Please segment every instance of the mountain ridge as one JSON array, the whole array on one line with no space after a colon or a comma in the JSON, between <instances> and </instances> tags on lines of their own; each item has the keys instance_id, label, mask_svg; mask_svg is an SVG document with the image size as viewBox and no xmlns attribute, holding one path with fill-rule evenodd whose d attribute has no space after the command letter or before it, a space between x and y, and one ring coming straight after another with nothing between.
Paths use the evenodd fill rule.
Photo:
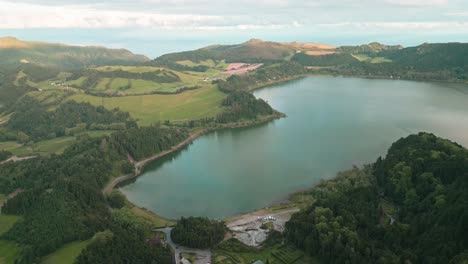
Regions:
<instances>
[{"instance_id":1,"label":"mountain ridge","mask_svg":"<svg viewBox=\"0 0 468 264\"><path fill-rule=\"evenodd\" d=\"M53 43L34 41L23 41L17 38L10 36L0 37L0 58L4 64L11 65L29 62L45 66L61 68L78 68L97 65L114 65L118 64L129 65L149 61L149 58L143 55L135 54L125 49L112 49L101 46L86 46L70 45L58 43Z\"/></svg>"}]
</instances>

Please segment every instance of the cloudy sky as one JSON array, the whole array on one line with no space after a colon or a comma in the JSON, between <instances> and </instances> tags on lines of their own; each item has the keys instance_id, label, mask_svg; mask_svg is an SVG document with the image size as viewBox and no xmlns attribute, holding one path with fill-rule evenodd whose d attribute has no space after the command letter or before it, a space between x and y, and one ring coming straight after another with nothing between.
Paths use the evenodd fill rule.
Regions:
<instances>
[{"instance_id":1,"label":"cloudy sky","mask_svg":"<svg viewBox=\"0 0 468 264\"><path fill-rule=\"evenodd\" d=\"M234 43L253 38L265 38L277 41L307 41L324 42L335 45L346 44L358 44L375 40L392 44L415 45L424 42L468 41L468 0L271 0L97 0L0 0L0 35L11 35L26 39L44 40L77 44L98 44L116 47L122 47L154 56L164 52L178 49L191 48L213 43Z\"/></svg>"}]
</instances>

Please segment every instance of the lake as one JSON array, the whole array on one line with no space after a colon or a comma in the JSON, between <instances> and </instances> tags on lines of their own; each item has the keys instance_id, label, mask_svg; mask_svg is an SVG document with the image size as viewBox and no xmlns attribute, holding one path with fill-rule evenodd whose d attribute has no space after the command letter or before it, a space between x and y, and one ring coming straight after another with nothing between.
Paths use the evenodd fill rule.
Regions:
<instances>
[{"instance_id":1,"label":"lake","mask_svg":"<svg viewBox=\"0 0 468 264\"><path fill-rule=\"evenodd\" d=\"M129 200L139 206L145 207L162 216L174 219L184 216L205 216L213 218L222 218L268 206L287 197L290 193L310 187L322 179L334 177L337 172L372 162L385 153L392 143L402 137L421 131L430 132L468 146L468 86L460 84L436 83L332 77L309 77L259 89L253 94L267 101L276 109L284 113L289 117L254 127L214 132L201 137L184 150L151 164L135 182L122 188Z\"/></svg>"}]
</instances>

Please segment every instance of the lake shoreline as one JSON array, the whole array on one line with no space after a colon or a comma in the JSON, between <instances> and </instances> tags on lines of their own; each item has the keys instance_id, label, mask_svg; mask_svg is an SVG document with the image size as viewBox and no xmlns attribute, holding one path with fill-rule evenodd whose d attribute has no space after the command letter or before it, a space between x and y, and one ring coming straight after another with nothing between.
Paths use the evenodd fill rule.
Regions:
<instances>
[{"instance_id":1,"label":"lake shoreline","mask_svg":"<svg viewBox=\"0 0 468 264\"><path fill-rule=\"evenodd\" d=\"M181 142L177 145L167 150L161 152L152 156L146 158L140 161L134 162L135 172L130 174L120 176L113 179L102 189L103 194L108 195L117 187L121 187L127 184L131 181L134 180L143 174L144 168L147 164L160 159L169 155L177 152L183 149L188 146L200 137L209 133L219 131L225 129L231 129L240 128L251 127L269 122L278 119L286 117L286 115L276 111L273 115L264 116L257 120L249 121L240 121L240 122L224 124L217 127L209 128L205 128L198 131L192 134L187 138Z\"/></svg>"},{"instance_id":2,"label":"lake shoreline","mask_svg":"<svg viewBox=\"0 0 468 264\"><path fill-rule=\"evenodd\" d=\"M308 189L313 188L315 184L313 184L300 190L289 193L287 196L281 195L279 199L275 199L275 201L271 202L269 206L255 208L257 209L243 211L231 216L221 217L221 218L228 222L233 219L258 212L277 212L277 210L287 210L291 209L292 204L288 204L289 197L302 192ZM273 82L264 83L260 85L248 89L252 92L256 90L280 84L286 82L307 77L321 76L336 77L341 77L346 78L351 76L339 75L311 74L306 75L294 76L290 77L276 80ZM220 130L225 129L240 127L249 127L266 122L271 120L267 120L262 122L243 122L226 125L221 127L211 128L198 136L194 140L199 137L207 133ZM385 78L372 78L361 76L362 77L352 76L358 78L365 79L380 79L385 80ZM392 79L395 80L401 80L411 82L417 82L414 80ZM441 83L453 83L451 82L438 82ZM152 212L149 208L148 211ZM151 159L152 161L156 159Z\"/></svg>"},{"instance_id":3,"label":"lake shoreline","mask_svg":"<svg viewBox=\"0 0 468 264\"><path fill-rule=\"evenodd\" d=\"M454 80L435 80L427 79L429 80L418 79L414 79L394 78L387 76L381 76L373 75L374 76L359 75L332 74L327 73L309 72L311 73L297 75L270 81L260 84L251 87L247 89L250 93L260 89L279 84L291 81L309 77L315 77L322 76L326 77L329 76L333 77L354 78L358 78L374 80L387 80L402 81L421 82L426 83L459 84L463 84L468 86L468 82L464 82L463 80L452 79Z\"/></svg>"}]
</instances>

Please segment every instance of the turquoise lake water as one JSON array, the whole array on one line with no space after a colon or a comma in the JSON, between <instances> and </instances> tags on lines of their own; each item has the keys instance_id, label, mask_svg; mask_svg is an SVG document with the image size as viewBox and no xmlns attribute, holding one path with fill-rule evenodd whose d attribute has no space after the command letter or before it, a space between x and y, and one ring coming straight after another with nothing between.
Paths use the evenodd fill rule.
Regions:
<instances>
[{"instance_id":1,"label":"turquoise lake water","mask_svg":"<svg viewBox=\"0 0 468 264\"><path fill-rule=\"evenodd\" d=\"M320 180L334 177L337 172L375 161L379 155L384 155L393 142L402 137L421 131L430 132L468 146L468 85L333 77L309 77L261 89L255 92L255 96L265 99L276 109L284 113L289 117L254 127L213 132L198 139L184 150L156 162L147 167L144 174L133 183L122 188L130 201L163 216L174 219L183 216L207 216L213 218L223 218L264 207L286 198L288 194L312 186Z\"/></svg>"}]
</instances>

